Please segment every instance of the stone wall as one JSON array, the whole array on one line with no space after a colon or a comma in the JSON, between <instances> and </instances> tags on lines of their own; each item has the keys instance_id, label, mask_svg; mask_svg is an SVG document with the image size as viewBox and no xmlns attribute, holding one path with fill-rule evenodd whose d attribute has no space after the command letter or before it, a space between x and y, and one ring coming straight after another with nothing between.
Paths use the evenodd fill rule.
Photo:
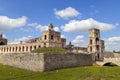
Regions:
<instances>
[{"instance_id":1,"label":"stone wall","mask_svg":"<svg viewBox=\"0 0 120 80\"><path fill-rule=\"evenodd\" d=\"M6 53L8 54L0 54L0 62L5 65L12 66L20 68L29 70L34 71L39 71L41 72L45 71L49 71L58 69L67 68L73 67L84 66L91 66L92 64L92 56L89 54L42 54L38 53L40 54L34 53L8 53L10 54Z\"/></svg>"},{"instance_id":2,"label":"stone wall","mask_svg":"<svg viewBox=\"0 0 120 80\"><path fill-rule=\"evenodd\" d=\"M41 73L44 69L44 55L42 54L26 53L8 53L10 54L6 53L8 54L1 54L1 60L0 58L1 61L0 62L4 65L12 66L25 69L35 71L41 71Z\"/></svg>"},{"instance_id":3,"label":"stone wall","mask_svg":"<svg viewBox=\"0 0 120 80\"><path fill-rule=\"evenodd\" d=\"M50 54L45 54L44 58L45 62L44 66L45 65L44 69L45 67L45 71L56 70L56 69L67 68L73 67L84 66L91 66L92 64L92 56L88 54L54 54L48 55Z\"/></svg>"}]
</instances>

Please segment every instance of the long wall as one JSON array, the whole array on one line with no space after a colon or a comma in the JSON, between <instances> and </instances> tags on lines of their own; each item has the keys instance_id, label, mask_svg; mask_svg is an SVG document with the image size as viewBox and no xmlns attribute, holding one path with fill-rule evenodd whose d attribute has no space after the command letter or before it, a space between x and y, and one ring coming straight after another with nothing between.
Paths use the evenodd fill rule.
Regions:
<instances>
[{"instance_id":1,"label":"long wall","mask_svg":"<svg viewBox=\"0 0 120 80\"><path fill-rule=\"evenodd\" d=\"M46 54L38 53L40 54L36 53L8 53L10 54L6 53L8 54L0 54L0 62L5 65L12 66L24 69L35 71L41 71L39 72L48 71L64 68L74 67L83 66L91 66L92 64L92 56L89 54Z\"/></svg>"}]
</instances>

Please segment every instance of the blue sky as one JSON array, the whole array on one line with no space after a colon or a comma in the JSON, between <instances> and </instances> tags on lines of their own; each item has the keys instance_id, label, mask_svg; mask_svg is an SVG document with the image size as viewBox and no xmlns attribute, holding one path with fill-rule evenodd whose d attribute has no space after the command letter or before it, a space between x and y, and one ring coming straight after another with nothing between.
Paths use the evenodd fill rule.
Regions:
<instances>
[{"instance_id":1,"label":"blue sky","mask_svg":"<svg viewBox=\"0 0 120 80\"><path fill-rule=\"evenodd\" d=\"M48 25L51 23L55 26L55 30L61 32L63 38L64 36L67 40L67 42L72 41L73 44L77 46L87 46L88 38L88 29L93 27L98 28L101 30L101 39L104 39L106 44L106 50L111 50L109 51L115 50L119 50L120 48L120 22L120 9L119 11L120 4L120 0L0 0L0 33L3 33L5 37L9 40L9 43L17 43L21 40L25 41L31 38L39 37L40 36L42 31L46 30Z\"/></svg>"}]
</instances>

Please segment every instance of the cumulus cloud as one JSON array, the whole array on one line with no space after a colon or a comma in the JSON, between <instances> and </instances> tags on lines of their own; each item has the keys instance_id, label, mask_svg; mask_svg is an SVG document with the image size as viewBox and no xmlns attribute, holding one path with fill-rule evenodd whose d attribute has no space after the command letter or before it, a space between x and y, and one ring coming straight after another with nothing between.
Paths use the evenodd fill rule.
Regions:
<instances>
[{"instance_id":1,"label":"cumulus cloud","mask_svg":"<svg viewBox=\"0 0 120 80\"><path fill-rule=\"evenodd\" d=\"M87 46L87 44L85 40L84 41L84 36L83 35L79 35L77 36L76 36L74 40L73 39L72 44L74 44L76 46L85 46L83 47Z\"/></svg>"},{"instance_id":2,"label":"cumulus cloud","mask_svg":"<svg viewBox=\"0 0 120 80\"><path fill-rule=\"evenodd\" d=\"M19 44L21 40L24 44L24 42L32 38L32 36L23 36L23 37L16 39L13 40L8 42L8 44Z\"/></svg>"},{"instance_id":3,"label":"cumulus cloud","mask_svg":"<svg viewBox=\"0 0 120 80\"><path fill-rule=\"evenodd\" d=\"M115 25L102 22L97 21L92 18L88 18L90 19L82 20L74 20L68 21L70 22L66 24L61 26L61 29L62 27L63 31L68 32L75 32L88 31L88 29L93 28L97 28L101 30L101 31L105 31L110 30L116 27L118 24L115 24Z\"/></svg>"},{"instance_id":4,"label":"cumulus cloud","mask_svg":"<svg viewBox=\"0 0 120 80\"><path fill-rule=\"evenodd\" d=\"M33 27L34 27L40 24L36 23L31 23L27 25Z\"/></svg>"},{"instance_id":5,"label":"cumulus cloud","mask_svg":"<svg viewBox=\"0 0 120 80\"><path fill-rule=\"evenodd\" d=\"M42 32L43 31L48 30L48 26L47 25L43 25L36 23L32 23L27 25L30 26L34 27ZM59 28L58 27L54 27L55 32L56 31L59 31Z\"/></svg>"},{"instance_id":6,"label":"cumulus cloud","mask_svg":"<svg viewBox=\"0 0 120 80\"><path fill-rule=\"evenodd\" d=\"M68 7L68 8L61 10L59 10L55 9L54 11L54 15L55 13L56 17L66 19L68 19L72 17L76 17L82 14L75 9L71 7Z\"/></svg>"},{"instance_id":7,"label":"cumulus cloud","mask_svg":"<svg viewBox=\"0 0 120 80\"><path fill-rule=\"evenodd\" d=\"M59 31L59 28L58 27L54 27L55 32L56 31Z\"/></svg>"},{"instance_id":8,"label":"cumulus cloud","mask_svg":"<svg viewBox=\"0 0 120 80\"><path fill-rule=\"evenodd\" d=\"M105 43L106 49L107 51L111 51L115 50L120 51L120 37L110 37L107 39L105 39Z\"/></svg>"},{"instance_id":9,"label":"cumulus cloud","mask_svg":"<svg viewBox=\"0 0 120 80\"><path fill-rule=\"evenodd\" d=\"M109 43L110 42L114 42L112 43L116 42L120 42L120 37L112 37L108 38Z\"/></svg>"},{"instance_id":10,"label":"cumulus cloud","mask_svg":"<svg viewBox=\"0 0 120 80\"><path fill-rule=\"evenodd\" d=\"M65 35L61 35L61 38L66 38L66 36Z\"/></svg>"},{"instance_id":11,"label":"cumulus cloud","mask_svg":"<svg viewBox=\"0 0 120 80\"><path fill-rule=\"evenodd\" d=\"M13 19L15 18L10 18L6 16L0 16L0 29L1 31L6 30L8 30L16 27L20 27L25 25L27 21L27 17L23 16L18 18Z\"/></svg>"},{"instance_id":12,"label":"cumulus cloud","mask_svg":"<svg viewBox=\"0 0 120 80\"><path fill-rule=\"evenodd\" d=\"M38 28L41 32L47 30L48 30L48 26L41 25L37 25L36 28L37 30Z\"/></svg>"}]
</instances>

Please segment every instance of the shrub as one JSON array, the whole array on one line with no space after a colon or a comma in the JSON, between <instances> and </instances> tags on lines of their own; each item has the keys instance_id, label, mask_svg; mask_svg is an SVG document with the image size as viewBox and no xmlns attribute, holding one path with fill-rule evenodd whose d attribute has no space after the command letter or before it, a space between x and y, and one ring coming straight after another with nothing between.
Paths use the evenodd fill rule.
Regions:
<instances>
[{"instance_id":1,"label":"shrub","mask_svg":"<svg viewBox=\"0 0 120 80\"><path fill-rule=\"evenodd\" d=\"M62 54L66 54L68 51L66 49L55 47L41 47L43 48L39 48L37 49L32 51L32 52L37 53L44 53L47 54L45 53L50 54L56 53L60 54L58 53Z\"/></svg>"}]
</instances>

